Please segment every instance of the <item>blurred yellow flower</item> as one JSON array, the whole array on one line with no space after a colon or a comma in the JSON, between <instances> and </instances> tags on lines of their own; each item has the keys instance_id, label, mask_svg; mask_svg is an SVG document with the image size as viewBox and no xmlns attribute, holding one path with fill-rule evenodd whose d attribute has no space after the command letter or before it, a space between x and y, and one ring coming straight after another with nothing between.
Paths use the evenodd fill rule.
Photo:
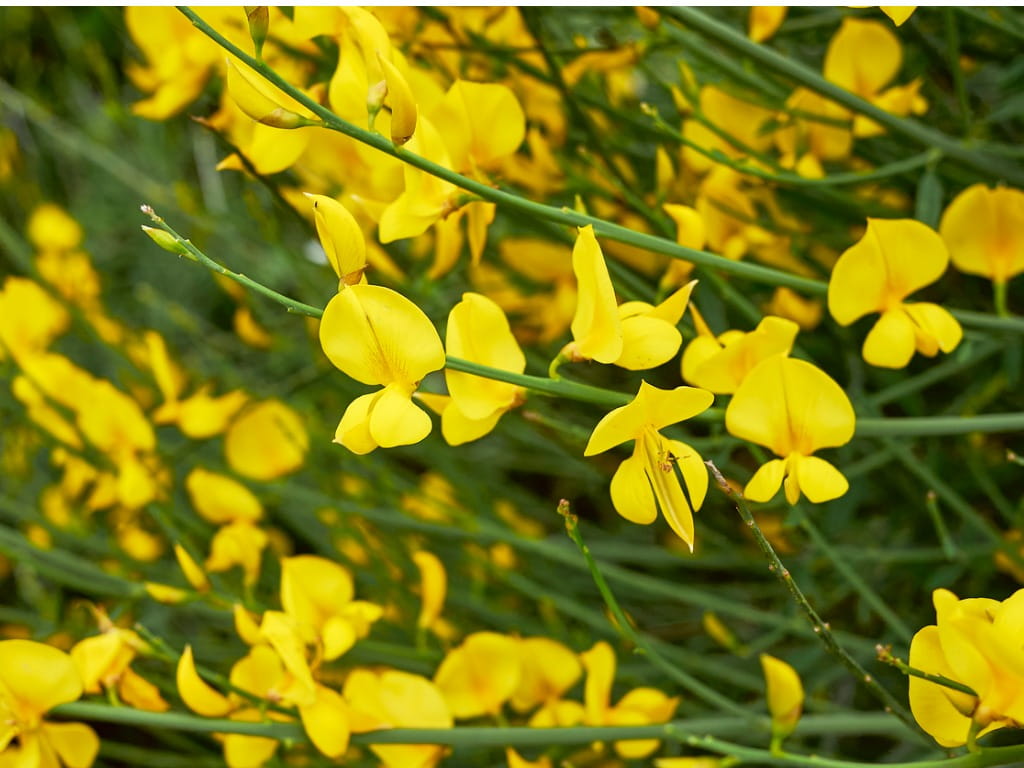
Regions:
<instances>
[{"instance_id":1,"label":"blurred yellow flower","mask_svg":"<svg viewBox=\"0 0 1024 768\"><path fill-rule=\"evenodd\" d=\"M454 718L464 719L497 714L519 687L522 671L517 639L491 632L479 632L468 636L461 645L449 652L435 673L434 680Z\"/></svg>"},{"instance_id":2,"label":"blurred yellow flower","mask_svg":"<svg viewBox=\"0 0 1024 768\"><path fill-rule=\"evenodd\" d=\"M748 22L748 35L753 42L762 43L771 38L781 25L787 14L788 8L784 6L752 6L749 11Z\"/></svg>"},{"instance_id":3,"label":"blurred yellow flower","mask_svg":"<svg viewBox=\"0 0 1024 768\"><path fill-rule=\"evenodd\" d=\"M733 436L767 447L779 458L763 464L747 484L743 494L752 501L768 502L784 483L787 502L794 505L803 493L815 504L842 496L849 487L845 477L828 462L812 454L823 448L843 445L854 436L855 415L849 399L835 381L811 363L778 355L763 361L748 374L734 395L726 411L726 427Z\"/></svg>"},{"instance_id":4,"label":"blurred yellow flower","mask_svg":"<svg viewBox=\"0 0 1024 768\"><path fill-rule=\"evenodd\" d=\"M761 654L760 659L767 687L767 702L772 721L772 747L773 751L781 748L781 743L796 727L802 713L804 698L804 691L800 678L791 665L777 658L767 654Z\"/></svg>"},{"instance_id":5,"label":"blurred yellow flower","mask_svg":"<svg viewBox=\"0 0 1024 768\"><path fill-rule=\"evenodd\" d=\"M612 479L610 491L613 505L618 513L632 522L646 525L654 521L659 509L674 532L693 550L694 540L693 513L702 505L708 486L707 471L699 454L685 443L664 438L659 430L697 415L711 406L714 396L708 391L689 387L661 390L642 381L637 395L630 403L607 414L596 426L584 451L585 456L596 455L629 440L634 440L633 455L621 463ZM686 485L685 494L675 473L677 466Z\"/></svg>"},{"instance_id":6,"label":"blurred yellow flower","mask_svg":"<svg viewBox=\"0 0 1024 768\"><path fill-rule=\"evenodd\" d=\"M882 315L867 336L863 346L863 358L872 365L889 368L903 368L910 362L915 350L928 357L955 349L962 337L962 328L949 312L937 304L925 302L905 303L905 299L914 292L938 280L948 267L949 255L940 236L922 223L908 219L894 220L868 219L867 229L863 237L840 256L833 269L828 288L828 309L839 325L848 325L867 314L878 312Z\"/></svg>"},{"instance_id":7,"label":"blurred yellow flower","mask_svg":"<svg viewBox=\"0 0 1024 768\"><path fill-rule=\"evenodd\" d=\"M944 212L939 227L939 232L949 250L954 266L962 272L986 277L997 283L1004 283L1024 271L1024 191L1008 187L989 188L983 184L976 184L962 191L949 205Z\"/></svg>"},{"instance_id":8,"label":"blurred yellow flower","mask_svg":"<svg viewBox=\"0 0 1024 768\"><path fill-rule=\"evenodd\" d=\"M255 403L243 409L239 415L230 425L225 435L224 448L228 464L238 473L253 480L268 481L292 473L302 466L309 443L308 434L300 417L295 411L279 400L271 399Z\"/></svg>"}]
</instances>

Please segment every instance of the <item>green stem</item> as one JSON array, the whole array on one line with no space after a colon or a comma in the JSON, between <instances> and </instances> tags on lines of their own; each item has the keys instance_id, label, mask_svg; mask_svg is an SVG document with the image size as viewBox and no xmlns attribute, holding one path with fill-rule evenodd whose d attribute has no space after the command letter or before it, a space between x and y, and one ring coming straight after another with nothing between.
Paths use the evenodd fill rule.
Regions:
<instances>
[{"instance_id":1,"label":"green stem","mask_svg":"<svg viewBox=\"0 0 1024 768\"><path fill-rule=\"evenodd\" d=\"M947 688L964 693L971 696L977 697L977 693L973 689L966 685L937 674L929 673L911 666L892 654L890 648L878 646L878 659L882 662L894 667L906 675L926 680Z\"/></svg>"},{"instance_id":2,"label":"green stem","mask_svg":"<svg viewBox=\"0 0 1024 768\"><path fill-rule=\"evenodd\" d=\"M968 417L948 416L889 418L858 418L856 424L855 437L880 437L943 436L969 434L975 432L989 433L1016 432L1024 430L1024 413L1007 413L1003 414L988 414Z\"/></svg>"},{"instance_id":3,"label":"green stem","mask_svg":"<svg viewBox=\"0 0 1024 768\"><path fill-rule=\"evenodd\" d=\"M917 736L921 733L910 714L885 688L839 645L832 633L829 624L822 620L796 583L755 521L744 499L732 488L712 461L706 461L707 465L720 488L733 502L742 519L749 529L769 562L769 568L786 587L829 653L836 659L883 704L887 711L895 715Z\"/></svg>"},{"instance_id":4,"label":"green stem","mask_svg":"<svg viewBox=\"0 0 1024 768\"><path fill-rule=\"evenodd\" d=\"M909 138L927 148L934 148L991 179L1003 179L1017 186L1024 186L1024 171L988 154L982 154L947 135L920 123L893 114L829 81L809 67L768 47L754 42L739 32L695 7L659 8L661 13L750 59L757 65L779 73L829 99L871 119L895 133Z\"/></svg>"},{"instance_id":5,"label":"green stem","mask_svg":"<svg viewBox=\"0 0 1024 768\"><path fill-rule=\"evenodd\" d=\"M993 281L993 292L994 304L997 316L1003 318L1010 317L1010 314L1007 303L1007 283L1004 279L1000 281Z\"/></svg>"},{"instance_id":6,"label":"green stem","mask_svg":"<svg viewBox=\"0 0 1024 768\"><path fill-rule=\"evenodd\" d=\"M577 516L570 512L568 501L562 500L558 506L558 513L564 517L567 533L585 559L588 568L597 588L614 619L616 627L622 636L630 642L650 660L652 664L693 694L725 711L755 719L742 707L677 667L665 658L639 635L622 609L597 565L579 530Z\"/></svg>"}]
</instances>

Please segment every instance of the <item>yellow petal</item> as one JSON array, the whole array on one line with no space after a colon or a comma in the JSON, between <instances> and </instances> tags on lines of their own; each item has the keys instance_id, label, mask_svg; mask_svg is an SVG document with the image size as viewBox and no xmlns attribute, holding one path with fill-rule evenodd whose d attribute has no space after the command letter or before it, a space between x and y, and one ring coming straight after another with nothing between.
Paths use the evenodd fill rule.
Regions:
<instances>
[{"instance_id":1,"label":"yellow petal","mask_svg":"<svg viewBox=\"0 0 1024 768\"><path fill-rule=\"evenodd\" d=\"M313 203L315 221L319 239L329 262L340 280L350 285L358 283L366 267L366 247L364 235L355 219L345 206L331 197L307 193L306 195Z\"/></svg>"},{"instance_id":2,"label":"yellow petal","mask_svg":"<svg viewBox=\"0 0 1024 768\"><path fill-rule=\"evenodd\" d=\"M295 471L302 465L310 440L301 419L294 410L277 400L266 400L246 409L230 426L225 437L225 452L229 465L240 474L252 479L264 481L272 480Z\"/></svg>"},{"instance_id":3,"label":"yellow petal","mask_svg":"<svg viewBox=\"0 0 1024 768\"><path fill-rule=\"evenodd\" d=\"M713 335L705 335L701 334L688 343L681 360L681 373L684 380L691 384L695 384L698 377L698 372L703 363L710 359L724 347Z\"/></svg>"},{"instance_id":4,"label":"yellow petal","mask_svg":"<svg viewBox=\"0 0 1024 768\"><path fill-rule=\"evenodd\" d=\"M99 738L93 729L87 725L80 723L45 723L42 728L47 739L60 758L62 764L68 768L90 768L98 753L100 745Z\"/></svg>"},{"instance_id":5,"label":"yellow petal","mask_svg":"<svg viewBox=\"0 0 1024 768\"><path fill-rule=\"evenodd\" d=\"M675 463L682 475L692 508L696 511L700 509L706 496L709 483L708 469L699 453L686 443L674 440L667 440L668 447Z\"/></svg>"},{"instance_id":6,"label":"yellow petal","mask_svg":"<svg viewBox=\"0 0 1024 768\"><path fill-rule=\"evenodd\" d=\"M82 683L72 658L61 650L45 644L21 639L0 641L0 686L13 701L12 705L32 716L39 716L58 705L78 700L82 693Z\"/></svg>"},{"instance_id":7,"label":"yellow petal","mask_svg":"<svg viewBox=\"0 0 1024 768\"><path fill-rule=\"evenodd\" d=\"M184 547L177 542L174 546L174 553L181 569L188 583L198 592L205 592L209 590L211 586L208 578L204 571L195 561Z\"/></svg>"},{"instance_id":8,"label":"yellow petal","mask_svg":"<svg viewBox=\"0 0 1024 768\"><path fill-rule=\"evenodd\" d=\"M898 28L916 11L916 6L879 6L880 10L888 16Z\"/></svg>"},{"instance_id":9,"label":"yellow petal","mask_svg":"<svg viewBox=\"0 0 1024 768\"><path fill-rule=\"evenodd\" d=\"M464 415L456 403L452 403L442 413L442 434L449 445L456 446L477 440L490 433L506 411L498 409L484 419L471 419Z\"/></svg>"},{"instance_id":10,"label":"yellow petal","mask_svg":"<svg viewBox=\"0 0 1024 768\"><path fill-rule=\"evenodd\" d=\"M808 362L778 355L763 361L749 373L735 394L726 411L726 426L731 435L769 447L777 456L788 457L792 452L807 456L821 448L843 445L852 438L855 426L855 414L846 393L827 374Z\"/></svg>"},{"instance_id":11,"label":"yellow petal","mask_svg":"<svg viewBox=\"0 0 1024 768\"><path fill-rule=\"evenodd\" d=\"M227 90L234 101L242 111L252 119L265 125L277 128L296 128L309 122L300 114L307 111L292 98L281 92L250 71L247 66L237 66L233 60L227 59Z\"/></svg>"},{"instance_id":12,"label":"yellow petal","mask_svg":"<svg viewBox=\"0 0 1024 768\"><path fill-rule=\"evenodd\" d=\"M259 768L272 758L278 747L278 741L270 738L237 734L225 734L223 738L224 761L231 768ZM258 709L246 709L232 714L231 719L243 722L260 722L264 719Z\"/></svg>"},{"instance_id":13,"label":"yellow petal","mask_svg":"<svg viewBox=\"0 0 1024 768\"><path fill-rule=\"evenodd\" d=\"M252 646L264 642L259 627L249 612L239 603L233 604L233 621L235 630L241 640L248 645Z\"/></svg>"},{"instance_id":14,"label":"yellow petal","mask_svg":"<svg viewBox=\"0 0 1024 768\"><path fill-rule=\"evenodd\" d=\"M796 470L799 487L812 503L820 503L837 498L845 494L849 487L847 480L835 467L828 462L818 457L812 456L800 457Z\"/></svg>"},{"instance_id":15,"label":"yellow petal","mask_svg":"<svg viewBox=\"0 0 1024 768\"><path fill-rule=\"evenodd\" d=\"M425 550L421 550L413 553L412 558L419 572L420 582L421 607L416 626L426 629L434 625L440 615L443 608L447 590L447 578L446 571L442 562L437 556Z\"/></svg>"},{"instance_id":16,"label":"yellow petal","mask_svg":"<svg viewBox=\"0 0 1024 768\"><path fill-rule=\"evenodd\" d=\"M666 321L674 327L678 325L689 304L691 295L698 282L697 280L691 280L676 290L648 313L650 317L655 317Z\"/></svg>"},{"instance_id":17,"label":"yellow petal","mask_svg":"<svg viewBox=\"0 0 1024 768\"><path fill-rule=\"evenodd\" d=\"M440 339L428 317L413 302L389 288L364 284L346 287L328 303L321 321L319 335L323 350L334 365L351 377L365 384L416 383L427 374L444 367L444 352Z\"/></svg>"},{"instance_id":18,"label":"yellow petal","mask_svg":"<svg viewBox=\"0 0 1024 768\"><path fill-rule=\"evenodd\" d=\"M683 386L668 390L661 390L642 381L637 396L628 404L610 412L596 426L585 449L584 456L595 455L638 436L646 424L657 430L688 419L706 410L713 402L714 396L705 390Z\"/></svg>"},{"instance_id":19,"label":"yellow petal","mask_svg":"<svg viewBox=\"0 0 1024 768\"><path fill-rule=\"evenodd\" d=\"M753 42L762 43L772 37L785 19L788 8L784 6L751 6L748 21L748 35Z\"/></svg>"},{"instance_id":20,"label":"yellow petal","mask_svg":"<svg viewBox=\"0 0 1024 768\"><path fill-rule=\"evenodd\" d=\"M351 649L358 639L353 625L344 618L335 616L330 618L324 623L322 631L323 649L324 660L329 661L336 659Z\"/></svg>"},{"instance_id":21,"label":"yellow petal","mask_svg":"<svg viewBox=\"0 0 1024 768\"><path fill-rule=\"evenodd\" d=\"M833 269L828 292L829 311L840 325L848 325L865 314L885 311L921 288L934 282L945 272L949 258L945 245L939 235L922 223L910 219L894 220L868 219L867 229L863 237L840 256Z\"/></svg>"},{"instance_id":22,"label":"yellow petal","mask_svg":"<svg viewBox=\"0 0 1024 768\"><path fill-rule=\"evenodd\" d=\"M823 67L824 77L832 82L869 100L894 78L902 64L902 53L899 40L886 25L879 22L846 17L829 44Z\"/></svg>"},{"instance_id":23,"label":"yellow petal","mask_svg":"<svg viewBox=\"0 0 1024 768\"><path fill-rule=\"evenodd\" d=\"M643 447L645 469L661 512L672 529L688 546L692 553L694 544L693 508L683 492L674 469L669 443L650 427L644 430L640 441Z\"/></svg>"},{"instance_id":24,"label":"yellow petal","mask_svg":"<svg viewBox=\"0 0 1024 768\"><path fill-rule=\"evenodd\" d=\"M657 506L652 488L645 471L643 456L635 453L621 463L612 478L610 492L614 508L620 515L631 522L646 525L651 523L657 518Z\"/></svg>"},{"instance_id":25,"label":"yellow petal","mask_svg":"<svg viewBox=\"0 0 1024 768\"><path fill-rule=\"evenodd\" d=\"M962 339L963 333L960 324L947 310L936 304L924 302L903 304L904 310L917 327L916 332L917 342L919 351L924 351L920 340L922 336L927 338L926 346L932 349L936 347L945 353L950 352L956 348Z\"/></svg>"},{"instance_id":26,"label":"yellow petal","mask_svg":"<svg viewBox=\"0 0 1024 768\"><path fill-rule=\"evenodd\" d=\"M495 83L477 83L457 79L431 115L451 148L451 156L455 169L464 171L474 167L489 169L505 157L515 152L524 139L526 127L524 113L514 93L508 86Z\"/></svg>"},{"instance_id":27,"label":"yellow petal","mask_svg":"<svg viewBox=\"0 0 1024 768\"><path fill-rule=\"evenodd\" d=\"M950 694L963 695L929 681L913 676L909 678L909 705L917 723L943 747L959 746L965 743L971 724L970 718L959 711L951 701ZM915 634L911 643L908 663L913 667L929 673L948 676L952 674L940 644L937 626L926 626Z\"/></svg>"},{"instance_id":28,"label":"yellow petal","mask_svg":"<svg viewBox=\"0 0 1024 768\"><path fill-rule=\"evenodd\" d=\"M338 443L357 455L364 455L374 450L379 446L369 430L370 411L377 399L382 396L384 389L361 396L352 401L346 409L336 429L334 442Z\"/></svg>"},{"instance_id":29,"label":"yellow petal","mask_svg":"<svg viewBox=\"0 0 1024 768\"><path fill-rule=\"evenodd\" d=\"M518 712L525 712L540 704L555 701L574 685L582 674L582 667L577 655L563 644L545 637L523 638L520 644L520 655L522 662L522 673L519 685L511 700L512 705Z\"/></svg>"},{"instance_id":30,"label":"yellow petal","mask_svg":"<svg viewBox=\"0 0 1024 768\"><path fill-rule=\"evenodd\" d=\"M735 392L749 372L766 358L779 354L789 355L799 328L794 322L780 317L766 316L760 322L755 330L728 341L720 351L708 357L697 366L691 359L691 375L695 384L717 394L729 394Z\"/></svg>"},{"instance_id":31,"label":"yellow petal","mask_svg":"<svg viewBox=\"0 0 1024 768\"><path fill-rule=\"evenodd\" d=\"M511 330L504 312L494 301L478 293L464 293L461 301L450 311L446 333L446 347L449 355L483 365L522 374L526 364L525 357ZM499 409L508 409L522 392L519 386L446 369L445 375L449 392L463 415L474 420L486 419Z\"/></svg>"},{"instance_id":32,"label":"yellow petal","mask_svg":"<svg viewBox=\"0 0 1024 768\"><path fill-rule=\"evenodd\" d=\"M231 709L231 704L228 699L210 686L200 677L195 667L191 646L187 645L178 662L176 676L176 682L179 695L184 703L193 711L205 717L224 717Z\"/></svg>"},{"instance_id":33,"label":"yellow petal","mask_svg":"<svg viewBox=\"0 0 1024 768\"><path fill-rule=\"evenodd\" d=\"M759 468L744 489L744 496L753 501L766 502L775 496L782 484L785 475L786 461L782 459L775 459L766 463Z\"/></svg>"},{"instance_id":34,"label":"yellow petal","mask_svg":"<svg viewBox=\"0 0 1024 768\"><path fill-rule=\"evenodd\" d=\"M418 443L430 434L432 423L426 412L412 402L410 388L397 384L393 384L386 387L381 395L373 402L369 415L369 432L375 442L385 448Z\"/></svg>"},{"instance_id":35,"label":"yellow petal","mask_svg":"<svg viewBox=\"0 0 1024 768\"><path fill-rule=\"evenodd\" d=\"M988 277L996 282L1004 282L1024 271L1024 192L1018 189L1003 187L990 189L981 184L976 184L961 192L948 206L942 216L939 231L948 248L955 267L962 272Z\"/></svg>"},{"instance_id":36,"label":"yellow petal","mask_svg":"<svg viewBox=\"0 0 1024 768\"><path fill-rule=\"evenodd\" d=\"M434 680L442 694L452 715L458 719L497 714L519 685L521 667L516 639L491 632L478 632L467 637L463 644L449 653L438 668Z\"/></svg>"},{"instance_id":37,"label":"yellow petal","mask_svg":"<svg viewBox=\"0 0 1024 768\"><path fill-rule=\"evenodd\" d=\"M604 725L609 707L611 691L615 676L616 664L615 654L611 646L605 641L599 641L589 650L580 654L580 659L587 676L584 687L584 722L589 725L599 726Z\"/></svg>"},{"instance_id":38,"label":"yellow petal","mask_svg":"<svg viewBox=\"0 0 1024 768\"><path fill-rule=\"evenodd\" d=\"M283 612L270 610L264 612L260 627L260 634L272 647L291 676L291 684L280 695L298 706L303 706L312 702L316 696L315 685L306 655L306 644L302 625L292 616Z\"/></svg>"},{"instance_id":39,"label":"yellow petal","mask_svg":"<svg viewBox=\"0 0 1024 768\"><path fill-rule=\"evenodd\" d=\"M584 358L612 364L622 353L623 340L613 287L602 252L594 234L592 225L580 228L572 256L573 268L578 284L578 301L575 315L571 324L572 334L577 345L578 353Z\"/></svg>"},{"instance_id":40,"label":"yellow petal","mask_svg":"<svg viewBox=\"0 0 1024 768\"><path fill-rule=\"evenodd\" d=\"M617 366L630 370L645 370L659 366L668 361L677 353L682 342L682 336L674 326L662 319L645 315L637 315L621 320L622 352L614 362Z\"/></svg>"},{"instance_id":41,"label":"yellow petal","mask_svg":"<svg viewBox=\"0 0 1024 768\"><path fill-rule=\"evenodd\" d=\"M679 245L696 250L703 250L706 240L706 235L704 219L696 209L689 206L674 204L665 204L663 207L665 211L673 220L677 227L677 233L676 240Z\"/></svg>"},{"instance_id":42,"label":"yellow petal","mask_svg":"<svg viewBox=\"0 0 1024 768\"><path fill-rule=\"evenodd\" d=\"M253 521L259 520L263 514L262 506L257 497L245 486L229 477L211 472L201 467L195 467L186 478L185 486L194 507L203 518L217 526L240 520Z\"/></svg>"},{"instance_id":43,"label":"yellow petal","mask_svg":"<svg viewBox=\"0 0 1024 768\"><path fill-rule=\"evenodd\" d=\"M283 609L301 623L320 628L330 615L335 614L354 598L354 586L351 574L341 565L325 558L312 555L301 555L282 559L281 570L280 596Z\"/></svg>"},{"instance_id":44,"label":"yellow petal","mask_svg":"<svg viewBox=\"0 0 1024 768\"><path fill-rule=\"evenodd\" d=\"M411 139L416 129L417 117L417 106L411 90L404 76L395 65L378 50L377 58L387 84L388 96L392 112L390 130L393 143L398 146L403 145Z\"/></svg>"},{"instance_id":45,"label":"yellow petal","mask_svg":"<svg viewBox=\"0 0 1024 768\"><path fill-rule=\"evenodd\" d=\"M322 685L317 685L315 698L312 703L299 707L300 715L305 731L316 748L328 757L337 758L344 754L348 747L350 735L349 720L349 708L340 694Z\"/></svg>"},{"instance_id":46,"label":"yellow petal","mask_svg":"<svg viewBox=\"0 0 1024 768\"><path fill-rule=\"evenodd\" d=\"M866 363L880 367L898 369L906 366L913 356L915 348L915 326L902 306L883 313L865 339L862 352Z\"/></svg>"},{"instance_id":47,"label":"yellow petal","mask_svg":"<svg viewBox=\"0 0 1024 768\"><path fill-rule=\"evenodd\" d=\"M798 674L788 663L767 654L761 654L760 659L766 682L768 707L771 715L773 736L784 737L795 729L801 715L804 698L804 690Z\"/></svg>"}]
</instances>

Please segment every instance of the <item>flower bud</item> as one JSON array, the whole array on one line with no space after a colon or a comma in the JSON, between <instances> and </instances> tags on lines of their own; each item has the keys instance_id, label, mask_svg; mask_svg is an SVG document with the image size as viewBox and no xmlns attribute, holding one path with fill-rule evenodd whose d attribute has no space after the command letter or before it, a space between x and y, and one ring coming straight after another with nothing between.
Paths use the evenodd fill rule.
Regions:
<instances>
[{"instance_id":1,"label":"flower bud","mask_svg":"<svg viewBox=\"0 0 1024 768\"><path fill-rule=\"evenodd\" d=\"M254 45L255 54L257 58L262 58L262 48L267 36L269 24L269 12L267 6L244 6L250 32Z\"/></svg>"}]
</instances>

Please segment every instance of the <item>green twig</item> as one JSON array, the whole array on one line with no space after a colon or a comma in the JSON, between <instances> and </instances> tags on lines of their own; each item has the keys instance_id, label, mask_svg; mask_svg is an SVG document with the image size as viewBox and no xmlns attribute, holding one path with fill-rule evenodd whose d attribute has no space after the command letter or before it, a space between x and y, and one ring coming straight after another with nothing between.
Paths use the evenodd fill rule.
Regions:
<instances>
[{"instance_id":1,"label":"green twig","mask_svg":"<svg viewBox=\"0 0 1024 768\"><path fill-rule=\"evenodd\" d=\"M897 669L906 675L915 677L929 681L941 686L976 697L977 693L970 687L941 675L926 672L911 666L892 654L890 647L880 645L876 648L878 660Z\"/></svg>"}]
</instances>

